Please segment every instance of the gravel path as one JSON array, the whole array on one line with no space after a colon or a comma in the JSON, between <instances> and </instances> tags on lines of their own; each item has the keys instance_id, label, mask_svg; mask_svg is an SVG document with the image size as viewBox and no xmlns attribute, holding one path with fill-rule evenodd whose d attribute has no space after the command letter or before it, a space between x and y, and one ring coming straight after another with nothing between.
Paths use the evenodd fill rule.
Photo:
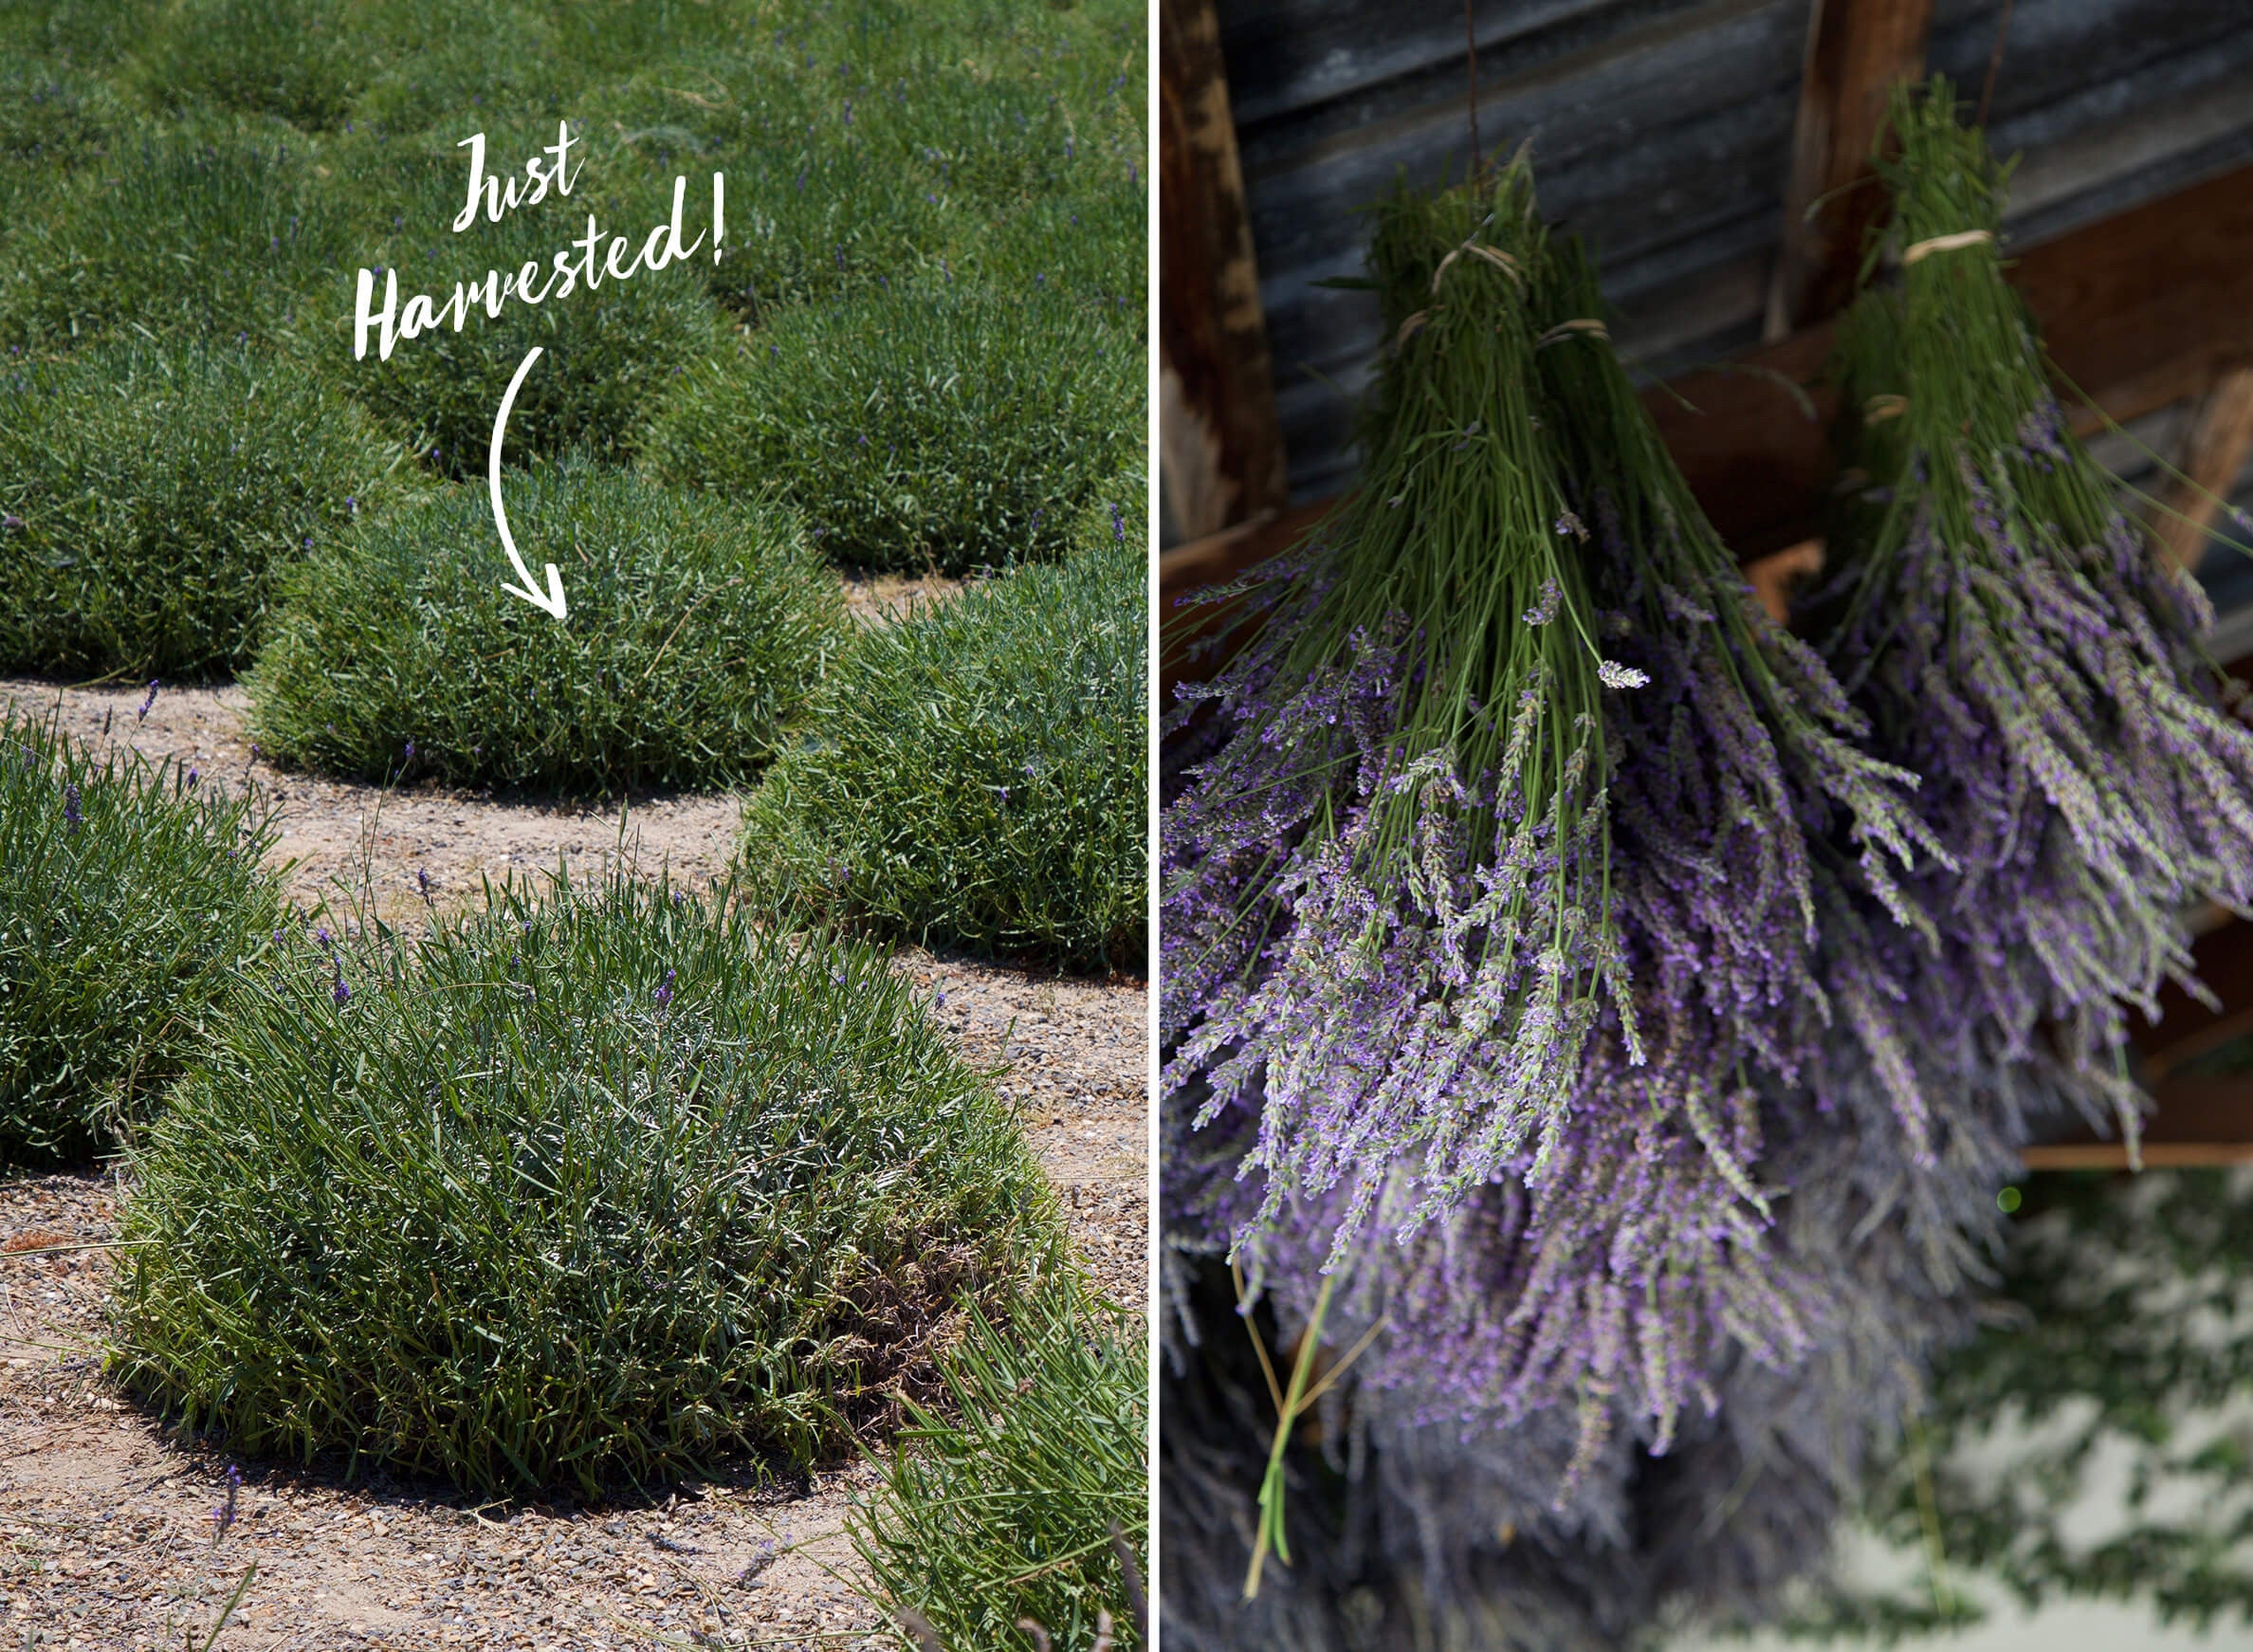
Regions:
<instances>
[{"instance_id":1,"label":"gravel path","mask_svg":"<svg viewBox=\"0 0 2253 1652\"><path fill-rule=\"evenodd\" d=\"M254 1560L258 1569L218 1642L222 1648L836 1647L867 1641L878 1619L852 1591L852 1559L840 1529L848 1499L876 1478L865 1463L776 1486L747 1465L739 1483L684 1488L664 1505L473 1507L441 1487L338 1479L272 1463L247 1463L234 1523L216 1537L212 1511L226 1501L226 1458L157 1428L101 1382L96 1354L111 1275L111 1252L16 1253L103 1239L113 1231L119 1187L102 1174L18 1178L0 1186L0 1647L116 1648L199 1647ZM117 738L229 784L257 783L275 798L291 896L310 906L341 878L369 888L386 917L420 911L416 872L428 872L441 899L467 900L483 876L552 870L561 855L579 876L623 861L703 886L723 871L734 841L740 798L687 795L582 809L414 787L390 793L279 771L250 754L239 688L164 689L145 725L134 723L140 688L59 688L0 680L0 702L60 709L64 732L98 740L106 718ZM1066 1207L1072 1239L1100 1290L1139 1306L1146 1289L1146 991L1144 982L1060 980L907 949L897 967L944 996L940 1017L969 1060L995 1067ZM871 609L901 594L870 593Z\"/></svg>"}]
</instances>

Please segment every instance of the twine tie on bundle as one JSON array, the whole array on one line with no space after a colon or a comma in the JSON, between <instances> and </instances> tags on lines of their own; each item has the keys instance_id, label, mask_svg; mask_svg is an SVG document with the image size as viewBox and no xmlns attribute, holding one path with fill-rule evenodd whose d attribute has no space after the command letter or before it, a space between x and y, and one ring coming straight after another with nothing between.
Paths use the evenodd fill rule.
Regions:
<instances>
[{"instance_id":1,"label":"twine tie on bundle","mask_svg":"<svg viewBox=\"0 0 2253 1652\"><path fill-rule=\"evenodd\" d=\"M1994 242L1993 232L1987 229L1974 229L1928 238L1906 247L1900 256L1903 266L1914 265L1931 253L1963 248Z\"/></svg>"},{"instance_id":2,"label":"twine tie on bundle","mask_svg":"<svg viewBox=\"0 0 2253 1652\"><path fill-rule=\"evenodd\" d=\"M1536 350L1573 336L1584 336L1592 340L1610 342L1610 336L1605 324L1601 319L1578 318L1558 323L1537 337L1533 343Z\"/></svg>"},{"instance_id":3,"label":"twine tie on bundle","mask_svg":"<svg viewBox=\"0 0 2253 1652\"><path fill-rule=\"evenodd\" d=\"M1874 424L1903 414L1907 408L1907 397L1896 394L1881 394L1868 398L1863 405L1864 423Z\"/></svg>"},{"instance_id":4,"label":"twine tie on bundle","mask_svg":"<svg viewBox=\"0 0 2253 1652\"><path fill-rule=\"evenodd\" d=\"M1493 248L1467 240L1461 246L1446 254L1435 271L1431 289L1434 295L1438 294L1441 279L1451 265L1466 251L1482 258L1509 275L1522 291L1524 286L1523 275L1515 260L1509 255Z\"/></svg>"}]
</instances>

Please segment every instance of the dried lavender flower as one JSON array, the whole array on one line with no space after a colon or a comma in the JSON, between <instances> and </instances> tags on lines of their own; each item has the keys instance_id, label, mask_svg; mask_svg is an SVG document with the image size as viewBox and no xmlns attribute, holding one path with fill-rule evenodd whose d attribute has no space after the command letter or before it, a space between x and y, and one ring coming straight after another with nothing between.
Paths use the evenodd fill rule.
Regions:
<instances>
[{"instance_id":1,"label":"dried lavender flower","mask_svg":"<svg viewBox=\"0 0 2253 1652\"><path fill-rule=\"evenodd\" d=\"M2064 430L2029 318L2001 273L2002 175L1977 132L1956 124L1952 87L1936 78L1927 92L1898 92L1891 115L1900 153L1884 163L1902 266L1898 286L1865 291L1841 326L1835 363L1848 407L1850 461L1879 484L1877 497L1846 496L1832 535L1838 575L1816 611L1823 652L1869 716L1879 753L1929 777L1919 810L1962 872L1867 892L1920 925L1925 946L1871 976L1864 992L1871 1055L1888 1074L1904 1127L1923 1142L1950 1074L1906 1056L1908 1048L1984 1039L2005 1059L2029 1060L2053 1039L2085 1090L2107 1091L2130 1131L2136 1099L2123 1074L2128 1010L2154 1012L2161 983L2190 979L2185 908L2203 895L2243 911L2253 898L2253 734L2223 707L2218 674L2197 641L2211 619L2196 583L2158 560L2122 511L2117 486Z\"/></svg>"}]
</instances>

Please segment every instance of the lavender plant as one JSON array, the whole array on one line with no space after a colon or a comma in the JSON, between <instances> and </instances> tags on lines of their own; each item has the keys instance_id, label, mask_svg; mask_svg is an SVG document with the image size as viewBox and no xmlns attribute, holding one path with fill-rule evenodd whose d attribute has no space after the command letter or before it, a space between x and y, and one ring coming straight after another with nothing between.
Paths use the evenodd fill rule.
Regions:
<instances>
[{"instance_id":1,"label":"lavender plant","mask_svg":"<svg viewBox=\"0 0 2253 1652\"><path fill-rule=\"evenodd\" d=\"M1102 499L1143 440L1144 354L1075 299L1029 281L1010 291L927 279L896 282L834 303L790 306L731 350L685 374L657 413L643 450L651 471L676 484L742 493L777 488L803 513L826 556L862 569L962 574L1057 558L1072 548L1080 514Z\"/></svg>"},{"instance_id":2,"label":"lavender plant","mask_svg":"<svg viewBox=\"0 0 2253 1652\"><path fill-rule=\"evenodd\" d=\"M1766 1108L1766 1166L1781 1184L1822 1193L1781 1202L1766 1243L1822 1295L1804 1353L1787 1371L1729 1348L1698 1374L1699 1394L1664 1454L1638 1448L1627 1405L1612 1399L1620 1425L1590 1444L1584 1410L1569 1403L1465 1419L1454 1384L1490 1347L1472 1334L1512 1289L1502 1269L1526 1238L1523 1192L1507 1187L1420 1238L1382 1303L1418 1357L1385 1365L1375 1345L1344 1371L1286 1452L1295 1560L1245 1603L1241 1588L1273 1404L1217 1258L1226 1239L1197 1237L1198 1192L1243 1198L1216 1155L1198 1183L1175 1170L1167 1202L1172 1377L1164 1393L1166 1635L1206 1647L1589 1648L1654 1645L1666 1626L1768 1623L1790 1606L1789 1586L1823 1567L1832 1532L1923 1394L1921 1374L1933 1352L1962 1339L1975 1319L1975 1298L1961 1286L2003 1224L1993 1191L2014 1169L2014 1146L1977 1128L1957 1132L1947 1174L1934 1174L1907 1154L1889 1098L1864 1061L1827 1114L1783 1097ZM1310 1282L1273 1285L1248 1320L1269 1347L1288 1349L1309 1325ZM1365 1283L1348 1273L1331 1296L1325 1340L1348 1351L1370 1309ZM1968 1096L2014 1078L1991 1067L1960 1075ZM1183 1113L1167 1120L1178 1155Z\"/></svg>"},{"instance_id":3,"label":"lavender plant","mask_svg":"<svg viewBox=\"0 0 2253 1652\"><path fill-rule=\"evenodd\" d=\"M26 716L10 707L0 719L0 1163L16 1165L82 1159L112 1147L154 1115L167 1088L209 1036L235 970L264 950L280 909L280 890L259 863L275 836L266 802L242 790L63 734L54 714Z\"/></svg>"},{"instance_id":4,"label":"lavender plant","mask_svg":"<svg viewBox=\"0 0 2253 1652\"><path fill-rule=\"evenodd\" d=\"M193 1428L224 1428L239 1450L440 1475L482 1492L653 1483L755 1449L801 1466L850 1448L857 1431L902 1421L900 1397L937 1398L939 1356L964 1301L1002 1315L1062 1264L1055 1199L988 1080L964 1065L881 951L765 927L724 888L710 901L618 873L604 881L488 888L482 909L411 938L370 922L286 931L229 999L229 1012L137 1159L113 1362L127 1388Z\"/></svg>"},{"instance_id":5,"label":"lavender plant","mask_svg":"<svg viewBox=\"0 0 2253 1652\"><path fill-rule=\"evenodd\" d=\"M247 664L271 621L285 570L342 539L355 518L402 494L403 455L365 417L302 366L242 347L99 342L64 358L15 360L0 377L0 670L70 676L157 672L172 678L226 677Z\"/></svg>"},{"instance_id":6,"label":"lavender plant","mask_svg":"<svg viewBox=\"0 0 2253 1652\"><path fill-rule=\"evenodd\" d=\"M805 733L782 751L745 807L742 848L747 886L831 919L931 945L1094 971L1144 970L1147 955L1146 542L1100 505L1081 524L1084 547L1058 564L1027 567L859 633L829 668L799 719ZM1120 477L1110 508L1143 497L1140 477Z\"/></svg>"},{"instance_id":7,"label":"lavender plant","mask_svg":"<svg viewBox=\"0 0 2253 1652\"><path fill-rule=\"evenodd\" d=\"M2068 1077L2087 1094L2109 1094L2132 1129L2121 1049L2130 1006L2155 1013L2155 988L2190 971L2182 909L2199 895L2243 910L2253 892L2253 735L2220 703L2220 680L2195 641L2210 619L2196 583L2154 557L2121 509L2116 486L2066 431L2027 313L2004 279L1998 238L2005 176L1976 130L1957 124L1951 86L1937 78L1927 91L1897 93L1891 117L1900 152L1880 166L1893 193L1899 284L1865 292L1841 327L1837 366L1848 411L1849 486L1831 542L1841 573L1819 616L1823 652L1872 719L1875 749L1929 779L1919 807L1953 866L1914 879L1907 895L1929 917L1928 946L1870 977L1867 997L1910 1001L1901 1022L1941 1043L1976 1035L2006 1061L2059 1050ZM1869 1040L1914 1137L1932 1092L1900 1044Z\"/></svg>"},{"instance_id":8,"label":"lavender plant","mask_svg":"<svg viewBox=\"0 0 2253 1652\"><path fill-rule=\"evenodd\" d=\"M783 726L848 636L837 582L811 548L794 513L771 501L734 502L667 488L574 453L510 485L510 518L525 544L551 544L566 565L571 622L560 626L504 590L491 560L492 509L482 489L457 486L362 523L357 532L293 567L249 688L255 736L283 762L378 781L395 775L590 795L640 788L733 784L758 772L783 743Z\"/></svg>"}]
</instances>

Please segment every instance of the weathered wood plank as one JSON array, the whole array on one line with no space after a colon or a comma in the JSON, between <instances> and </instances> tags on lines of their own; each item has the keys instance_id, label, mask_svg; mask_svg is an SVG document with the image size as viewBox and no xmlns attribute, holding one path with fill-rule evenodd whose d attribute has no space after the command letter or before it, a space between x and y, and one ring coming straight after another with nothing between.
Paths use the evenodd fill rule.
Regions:
<instances>
[{"instance_id":1,"label":"weathered wood plank","mask_svg":"<svg viewBox=\"0 0 2253 1652\"><path fill-rule=\"evenodd\" d=\"M1763 337L1772 342L1842 309L1852 297L1866 234L1880 218L1886 203L1870 160L1882 128L1893 85L1920 77L1932 21L1932 0L1816 0L1810 19L1777 262L1769 284Z\"/></svg>"},{"instance_id":2,"label":"weathered wood plank","mask_svg":"<svg viewBox=\"0 0 2253 1652\"><path fill-rule=\"evenodd\" d=\"M1192 540L1283 505L1287 485L1269 351L1218 28L1211 0L1162 0L1160 71L1161 458L1174 534Z\"/></svg>"}]
</instances>

